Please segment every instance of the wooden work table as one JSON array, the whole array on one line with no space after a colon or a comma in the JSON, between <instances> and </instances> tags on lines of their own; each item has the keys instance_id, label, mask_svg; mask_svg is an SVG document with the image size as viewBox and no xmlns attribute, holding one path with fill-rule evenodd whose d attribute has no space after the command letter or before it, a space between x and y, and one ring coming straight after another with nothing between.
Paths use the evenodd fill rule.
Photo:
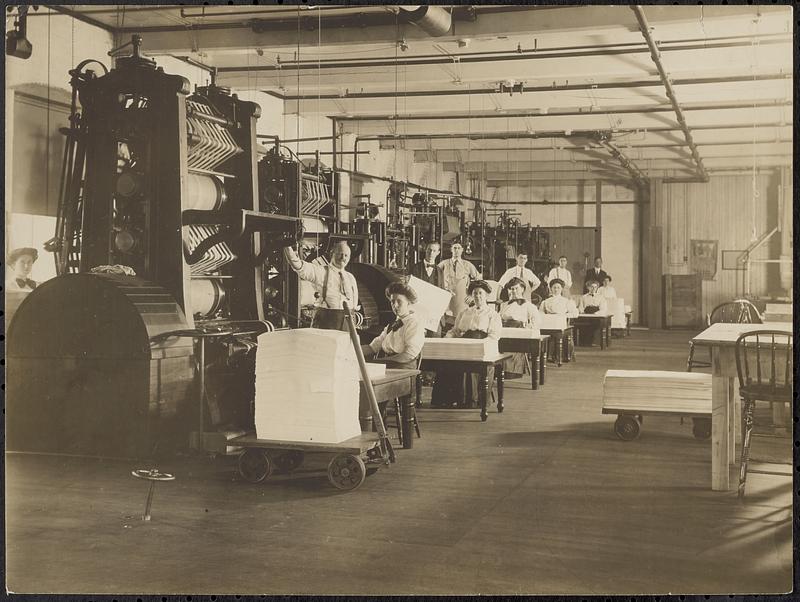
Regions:
<instances>
[{"instance_id":1,"label":"wooden work table","mask_svg":"<svg viewBox=\"0 0 800 602\"><path fill-rule=\"evenodd\" d=\"M504 408L503 402L504 376L503 362L512 355L508 353L500 353L496 356L482 360L469 360L450 358L439 358L433 359L425 358L423 349L423 358L421 364L421 370L435 371L439 368L455 366L458 370L464 373L475 373L479 375L478 397L482 421L488 420L487 403L490 386L488 379L488 370L490 366L494 366L498 390L497 409L498 413L502 413Z\"/></svg>"},{"instance_id":2,"label":"wooden work table","mask_svg":"<svg viewBox=\"0 0 800 602\"><path fill-rule=\"evenodd\" d=\"M379 404L385 403L396 398L400 398L401 422L401 431L398 438L403 442L403 448L408 449L413 448L412 423L414 399L411 394L416 392L416 384L420 371L412 369L397 369L387 368L385 376L371 379L376 398ZM364 385L360 381L359 417L362 422L362 431L370 414L369 409L369 403Z\"/></svg>"},{"instance_id":3,"label":"wooden work table","mask_svg":"<svg viewBox=\"0 0 800 602\"><path fill-rule=\"evenodd\" d=\"M531 375L531 388L535 390L545 383L546 357L550 336L546 334L541 334L534 338L501 337L499 340L499 348L500 352L513 352L524 353L528 355L530 361Z\"/></svg>"},{"instance_id":4,"label":"wooden work table","mask_svg":"<svg viewBox=\"0 0 800 602\"><path fill-rule=\"evenodd\" d=\"M600 332L600 349L605 349L611 345L611 337L610 339L612 314L598 312L593 314L582 313L573 319L572 323L576 330L576 345L581 344L581 333L583 329L590 330L591 333L589 343L589 347L593 343L594 334L598 329Z\"/></svg>"},{"instance_id":5,"label":"wooden work table","mask_svg":"<svg viewBox=\"0 0 800 602\"><path fill-rule=\"evenodd\" d=\"M741 429L740 420L741 408L735 394L737 371L735 357L735 344L738 337L745 332L760 330L779 330L792 333L792 323L772 322L760 324L741 324L715 323L693 338L694 345L709 347L711 351L712 385L712 491L730 491L730 481L729 466L735 463L735 451L737 432Z\"/></svg>"}]
</instances>

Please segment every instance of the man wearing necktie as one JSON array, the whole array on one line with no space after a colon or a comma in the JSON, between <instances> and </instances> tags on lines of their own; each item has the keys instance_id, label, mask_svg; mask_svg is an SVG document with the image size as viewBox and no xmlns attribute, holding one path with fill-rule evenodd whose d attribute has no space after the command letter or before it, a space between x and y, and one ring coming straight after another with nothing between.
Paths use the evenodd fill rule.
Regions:
<instances>
[{"instance_id":1,"label":"man wearing necktie","mask_svg":"<svg viewBox=\"0 0 800 602\"><path fill-rule=\"evenodd\" d=\"M548 284L554 279L562 280L563 284L563 288L562 295L568 298L572 284L572 277L571 273L567 267L568 259L567 257L562 255L558 261L558 266L552 268L545 279Z\"/></svg>"},{"instance_id":2,"label":"man wearing necktie","mask_svg":"<svg viewBox=\"0 0 800 602\"><path fill-rule=\"evenodd\" d=\"M601 257L596 257L594 261L594 267L587 270L585 275L584 284L585 288L589 281L595 281L601 285L608 276L608 275L603 269L603 261Z\"/></svg>"},{"instance_id":3,"label":"man wearing necktie","mask_svg":"<svg viewBox=\"0 0 800 602\"><path fill-rule=\"evenodd\" d=\"M468 295L467 288L470 282L479 278L478 271L472 263L466 260L462 259L463 247L460 243L456 242L451 245L451 258L440 262L437 267L441 272L441 287L453 294L448 311L452 313L453 318L457 317L467 306L466 299Z\"/></svg>"},{"instance_id":4,"label":"man wearing necktie","mask_svg":"<svg viewBox=\"0 0 800 602\"><path fill-rule=\"evenodd\" d=\"M516 265L505 272L501 277L498 284L501 290L505 290L506 285L510 282L512 278L518 278L524 283L524 287L523 299L531 300L531 293L540 286L540 281L534 273L529 268L525 267L528 259L526 253L519 253L516 257Z\"/></svg>"},{"instance_id":5,"label":"man wearing necktie","mask_svg":"<svg viewBox=\"0 0 800 602\"><path fill-rule=\"evenodd\" d=\"M350 259L351 251L346 241L339 241L334 246L331 252L331 261L326 266L307 262L299 258L291 246L284 246L284 254L290 266L298 275L301 279L311 282L319 292L317 305L322 308L338 310L343 310L342 301L347 300L351 308L356 308L358 304L358 290L355 277L345 269Z\"/></svg>"},{"instance_id":6,"label":"man wearing necktie","mask_svg":"<svg viewBox=\"0 0 800 602\"><path fill-rule=\"evenodd\" d=\"M438 242L429 242L426 247L424 259L416 263L412 268L411 275L437 287L442 287L442 275L436 264L436 260L440 252L440 246Z\"/></svg>"}]
</instances>

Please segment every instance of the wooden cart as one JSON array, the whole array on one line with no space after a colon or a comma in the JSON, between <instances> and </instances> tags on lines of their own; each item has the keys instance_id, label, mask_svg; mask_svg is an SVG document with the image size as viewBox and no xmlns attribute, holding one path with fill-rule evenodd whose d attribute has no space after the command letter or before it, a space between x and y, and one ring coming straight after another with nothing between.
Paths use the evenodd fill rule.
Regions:
<instances>
[{"instance_id":1,"label":"wooden cart","mask_svg":"<svg viewBox=\"0 0 800 602\"><path fill-rule=\"evenodd\" d=\"M327 443L288 441L259 439L253 434L244 435L227 441L227 445L245 448L238 459L237 469L240 476L249 483L260 483L266 480L276 471L286 474L294 472L303 464L306 454L328 454L332 456L327 466L327 476L331 485L341 490L354 490L362 484L367 476L375 471L383 464L388 465L390 461L390 452L381 446L378 436L373 433L364 433L340 443Z\"/></svg>"},{"instance_id":2,"label":"wooden cart","mask_svg":"<svg viewBox=\"0 0 800 602\"><path fill-rule=\"evenodd\" d=\"M614 424L614 432L618 438L624 441L631 441L637 439L641 432L641 427L644 415L677 415L683 417L691 415L693 422L693 434L695 438L703 440L711 438L711 411L688 414L686 411L644 410L618 409L605 407L601 410L603 414L617 414L617 419Z\"/></svg>"}]
</instances>

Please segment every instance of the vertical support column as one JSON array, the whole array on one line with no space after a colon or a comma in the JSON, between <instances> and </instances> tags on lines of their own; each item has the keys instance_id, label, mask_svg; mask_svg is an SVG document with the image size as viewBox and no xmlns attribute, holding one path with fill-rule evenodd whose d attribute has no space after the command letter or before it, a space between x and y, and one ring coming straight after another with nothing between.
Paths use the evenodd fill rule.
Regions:
<instances>
[{"instance_id":1,"label":"vertical support column","mask_svg":"<svg viewBox=\"0 0 800 602\"><path fill-rule=\"evenodd\" d=\"M786 296L791 296L792 287L793 253L793 181L791 168L780 167L779 204L778 224L780 239L780 272L780 287Z\"/></svg>"},{"instance_id":2,"label":"vertical support column","mask_svg":"<svg viewBox=\"0 0 800 602\"><path fill-rule=\"evenodd\" d=\"M595 183L595 240L594 244L595 250L595 256L602 256L602 250L601 246L602 242L602 234L601 236L602 228L602 182L598 179Z\"/></svg>"},{"instance_id":3,"label":"vertical support column","mask_svg":"<svg viewBox=\"0 0 800 602\"><path fill-rule=\"evenodd\" d=\"M661 218L660 213L662 189L662 179L655 178L650 181L649 189L643 189L641 194L646 194L648 202L641 204L642 210L642 226L640 230L641 244L642 304L641 314L647 326L651 328L661 328L663 324L663 252Z\"/></svg>"}]
</instances>

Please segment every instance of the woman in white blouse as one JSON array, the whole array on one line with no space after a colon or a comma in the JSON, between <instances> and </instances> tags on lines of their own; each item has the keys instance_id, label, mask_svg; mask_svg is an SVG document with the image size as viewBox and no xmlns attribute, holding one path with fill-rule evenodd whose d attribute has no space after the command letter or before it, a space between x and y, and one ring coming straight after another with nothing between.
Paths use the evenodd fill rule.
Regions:
<instances>
[{"instance_id":1,"label":"woman in white blouse","mask_svg":"<svg viewBox=\"0 0 800 602\"><path fill-rule=\"evenodd\" d=\"M384 363L393 368L415 369L417 365L417 359L422 350L425 334L424 327L410 308L417 300L417 295L411 287L402 282L392 282L386 288L385 292L397 319L386 327L369 345L361 345L365 358Z\"/></svg>"},{"instance_id":2,"label":"woman in white blouse","mask_svg":"<svg viewBox=\"0 0 800 602\"><path fill-rule=\"evenodd\" d=\"M603 295L599 293L599 283L593 280L589 280L586 284L588 292L580 297L579 309L581 313L607 313L607 304L606 299Z\"/></svg>"},{"instance_id":3,"label":"woman in white blouse","mask_svg":"<svg viewBox=\"0 0 800 602\"><path fill-rule=\"evenodd\" d=\"M535 305L525 299L525 283L520 279L515 277L510 280L505 287L510 300L502 305L500 311L500 315L503 327L538 329L541 321L541 315ZM506 378L518 378L527 373L528 364L525 353L515 353L504 364Z\"/></svg>"},{"instance_id":4,"label":"woman in white blouse","mask_svg":"<svg viewBox=\"0 0 800 602\"><path fill-rule=\"evenodd\" d=\"M567 297L561 296L564 289L564 284L562 280L555 278L549 281L551 296L541 302L540 309L544 314L560 314L569 317L577 317L579 312L577 307L573 301Z\"/></svg>"},{"instance_id":5,"label":"woman in white blouse","mask_svg":"<svg viewBox=\"0 0 800 602\"><path fill-rule=\"evenodd\" d=\"M602 296L607 299L611 298L613 299L617 298L617 294L615 288L611 284L612 279L611 276L607 274L603 281L602 286L598 289L598 293Z\"/></svg>"},{"instance_id":6,"label":"woman in white blouse","mask_svg":"<svg viewBox=\"0 0 800 602\"><path fill-rule=\"evenodd\" d=\"M477 280L470 283L467 292L474 299L474 305L461 311L456 318L454 327L446 333L445 338L499 339L502 323L499 315L487 302L492 289L484 280ZM472 407L477 399L478 388L477 375L471 375L465 388L463 374L456 370L439 370L432 393L431 406L449 408L455 404L459 407ZM494 371L490 366L487 376L490 384L494 381Z\"/></svg>"}]
</instances>

